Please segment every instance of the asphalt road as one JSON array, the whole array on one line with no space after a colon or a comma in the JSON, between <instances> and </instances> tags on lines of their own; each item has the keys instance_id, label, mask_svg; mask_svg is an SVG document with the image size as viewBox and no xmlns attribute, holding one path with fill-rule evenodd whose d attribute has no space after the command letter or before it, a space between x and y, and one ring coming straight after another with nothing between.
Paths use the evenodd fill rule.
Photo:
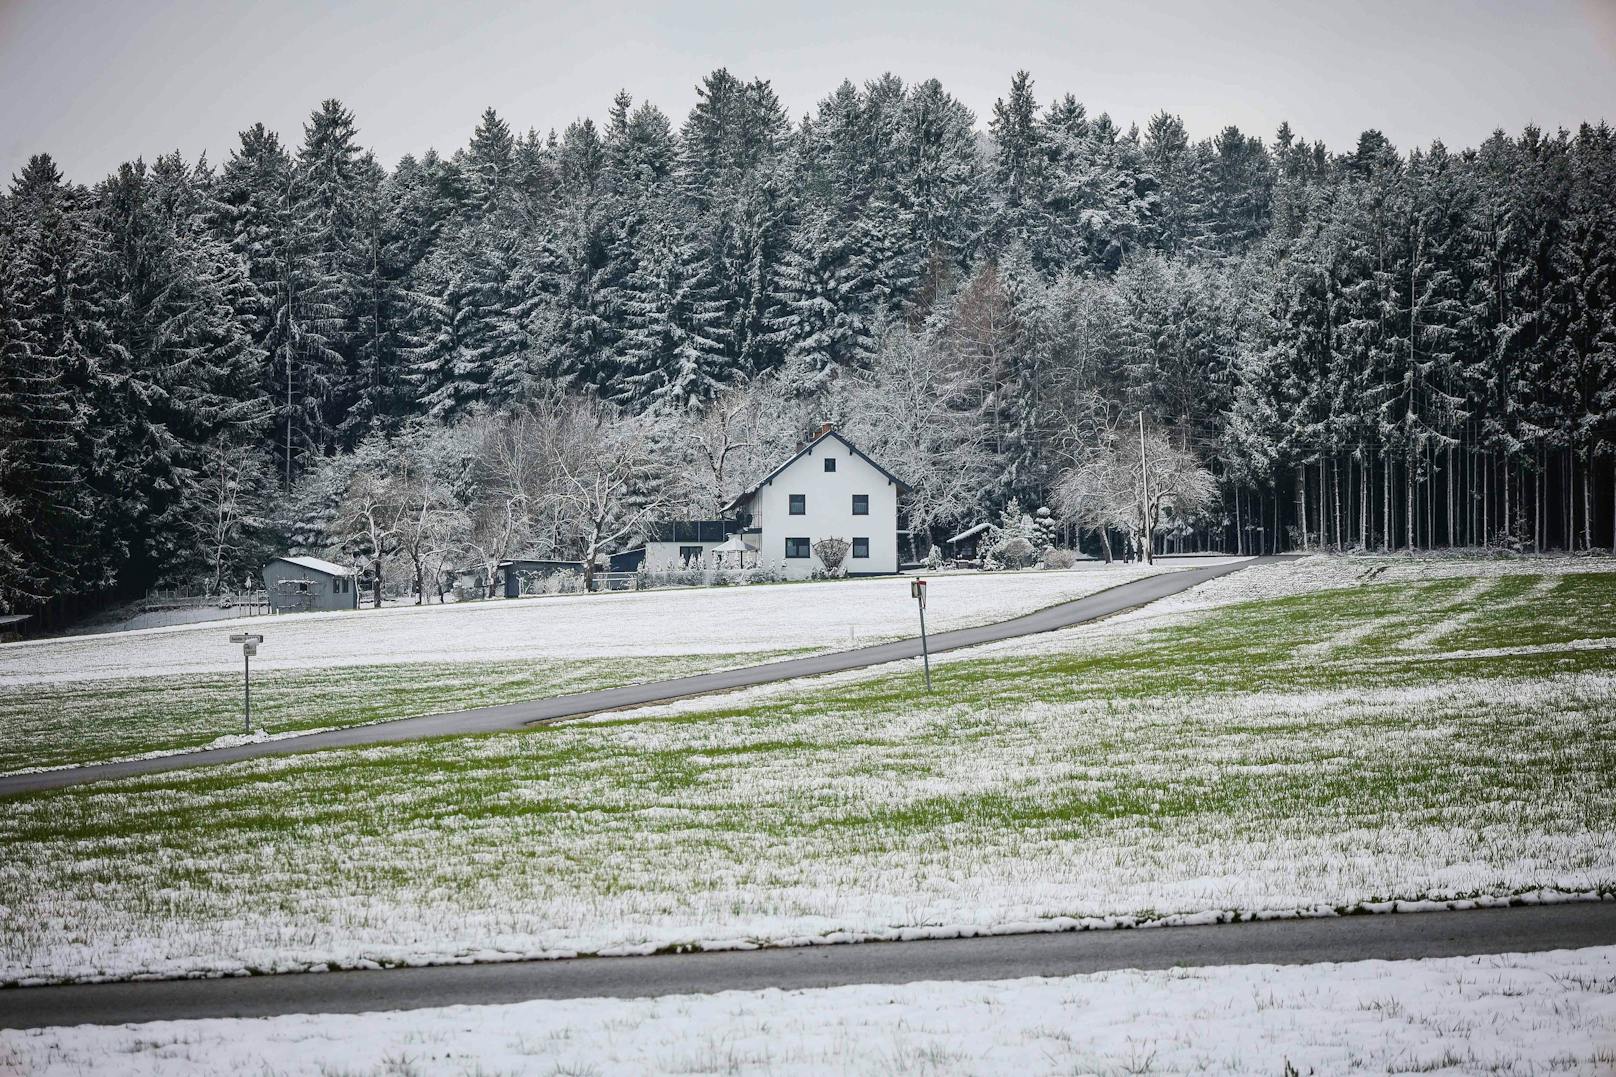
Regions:
<instances>
[{"instance_id":1,"label":"asphalt road","mask_svg":"<svg viewBox=\"0 0 1616 1077\"><path fill-rule=\"evenodd\" d=\"M1546 950L1616 944L1616 901L1469 911L1352 916L1203 926L1000 936L940 941L856 944L625 958L598 958L245 977L0 989L0 1027L18 1028L214 1017L257 1017L291 1013L347 1013L584 997L640 997L739 990L818 988L851 984L976 980L1072 975L1124 968L1152 969L1252 963L1294 964L1372 959L1403 959Z\"/></svg>"},{"instance_id":2,"label":"asphalt road","mask_svg":"<svg viewBox=\"0 0 1616 1077\"><path fill-rule=\"evenodd\" d=\"M515 730L528 725L810 676L840 672L920 656L920 640L914 639L685 677L531 701L414 718L206 751L0 777L0 796L35 792L85 783L324 749L370 745L436 737ZM930 650L935 653L1070 627L1140 606L1257 563L1286 559L1283 555L1165 572L1005 621L930 635Z\"/></svg>"}]
</instances>

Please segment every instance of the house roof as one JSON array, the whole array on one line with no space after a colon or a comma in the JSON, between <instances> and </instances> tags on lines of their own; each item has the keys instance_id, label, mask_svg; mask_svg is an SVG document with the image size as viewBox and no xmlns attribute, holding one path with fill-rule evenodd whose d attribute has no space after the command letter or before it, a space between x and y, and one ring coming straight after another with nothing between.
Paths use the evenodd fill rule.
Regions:
<instances>
[{"instance_id":1,"label":"house roof","mask_svg":"<svg viewBox=\"0 0 1616 1077\"><path fill-rule=\"evenodd\" d=\"M281 556L274 560L284 561L309 570L332 576L350 576L355 574L354 570L319 558L308 556Z\"/></svg>"},{"instance_id":2,"label":"house roof","mask_svg":"<svg viewBox=\"0 0 1616 1077\"><path fill-rule=\"evenodd\" d=\"M985 522L969 528L957 534L946 540L947 543L954 544L978 534L988 529L991 525Z\"/></svg>"},{"instance_id":3,"label":"house roof","mask_svg":"<svg viewBox=\"0 0 1616 1077\"><path fill-rule=\"evenodd\" d=\"M724 507L724 511L734 510L749 500L761 489L769 484L784 471L805 456L811 455L816 446L828 438L834 438L841 442L851 453L863 460L897 486L900 492L909 493L913 488L872 459L837 430L823 430L806 444L795 454L771 471L763 478L736 497Z\"/></svg>"}]
</instances>

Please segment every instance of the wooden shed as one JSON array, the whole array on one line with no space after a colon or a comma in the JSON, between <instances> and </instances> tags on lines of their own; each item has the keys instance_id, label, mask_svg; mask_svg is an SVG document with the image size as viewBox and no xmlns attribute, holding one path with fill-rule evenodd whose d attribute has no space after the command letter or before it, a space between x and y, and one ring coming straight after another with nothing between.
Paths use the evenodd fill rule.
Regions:
<instances>
[{"instance_id":1,"label":"wooden shed","mask_svg":"<svg viewBox=\"0 0 1616 1077\"><path fill-rule=\"evenodd\" d=\"M272 613L343 610L358 609L358 581L354 570L318 558L306 556L282 556L271 560L262 571L269 607Z\"/></svg>"}]
</instances>

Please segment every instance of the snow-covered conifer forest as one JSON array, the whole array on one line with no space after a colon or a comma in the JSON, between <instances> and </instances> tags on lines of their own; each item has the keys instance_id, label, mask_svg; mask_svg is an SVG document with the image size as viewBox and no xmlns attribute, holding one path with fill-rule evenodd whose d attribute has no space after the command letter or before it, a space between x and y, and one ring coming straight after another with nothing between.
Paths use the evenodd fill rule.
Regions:
<instances>
[{"instance_id":1,"label":"snow-covered conifer forest","mask_svg":"<svg viewBox=\"0 0 1616 1077\"><path fill-rule=\"evenodd\" d=\"M976 117L936 81L842 83L805 116L791 117L767 83L716 71L701 81L697 106L680 121L625 94L561 132L522 131L492 110L468 119L468 145L385 164L366 152L359 120L335 99L319 104L299 135L250 126L223 160L136 160L90 186L35 155L0 199L0 606L56 622L159 583L239 583L271 550L324 549L421 577L442 566L608 548L648 514L708 517L822 419L832 420L916 487L905 508L917 547L1017 504L1049 507L1096 553L1108 522L1083 493L1106 485L1097 460L1125 459L1143 411L1153 443L1193 459L1216 483L1161 539L1175 548L1253 552L1302 546L1587 548L1613 545L1616 507L1616 140L1608 125L1495 134L1477 148L1397 147L1370 129L1352 146L1326 147L1285 126L1270 134L1227 128L1197 142L1174 115L1111 118L1017 74L988 117Z\"/></svg>"}]
</instances>

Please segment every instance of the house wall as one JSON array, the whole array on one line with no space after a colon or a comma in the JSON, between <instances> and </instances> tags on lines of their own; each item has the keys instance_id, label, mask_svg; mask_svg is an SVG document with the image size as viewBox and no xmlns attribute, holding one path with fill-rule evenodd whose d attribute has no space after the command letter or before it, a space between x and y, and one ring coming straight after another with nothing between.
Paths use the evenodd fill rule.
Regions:
<instances>
[{"instance_id":1,"label":"house wall","mask_svg":"<svg viewBox=\"0 0 1616 1077\"><path fill-rule=\"evenodd\" d=\"M280 560L274 560L265 566L262 573L271 611L302 610L323 611L357 609L357 580L351 576L346 578L346 590L338 591L335 586L335 578L321 572ZM277 584L283 580L310 580L310 593L306 602L277 594Z\"/></svg>"},{"instance_id":2,"label":"house wall","mask_svg":"<svg viewBox=\"0 0 1616 1077\"><path fill-rule=\"evenodd\" d=\"M709 567L709 552L722 542L703 543L699 542L666 542L648 541L645 546L645 555L644 566L648 571L662 572L686 568L686 564L679 556L679 552L682 547L698 546L702 551L701 559L694 567L702 568Z\"/></svg>"},{"instance_id":3,"label":"house wall","mask_svg":"<svg viewBox=\"0 0 1616 1077\"><path fill-rule=\"evenodd\" d=\"M816 556L791 560L785 557L786 537L808 537L810 544L828 536L850 541L857 536L870 539L869 559L853 559L850 552L844 565L849 574L886 574L898 572L897 513L897 487L881 472L853 453L837 437L827 437L757 492L751 503L754 524L761 526L759 562L777 568L789 578L807 578L823 567ZM852 494L868 494L870 501L869 516L852 515ZM788 515L790 494L806 495L806 513L802 516ZM822 469L826 455L837 459L837 470L829 474Z\"/></svg>"}]
</instances>

